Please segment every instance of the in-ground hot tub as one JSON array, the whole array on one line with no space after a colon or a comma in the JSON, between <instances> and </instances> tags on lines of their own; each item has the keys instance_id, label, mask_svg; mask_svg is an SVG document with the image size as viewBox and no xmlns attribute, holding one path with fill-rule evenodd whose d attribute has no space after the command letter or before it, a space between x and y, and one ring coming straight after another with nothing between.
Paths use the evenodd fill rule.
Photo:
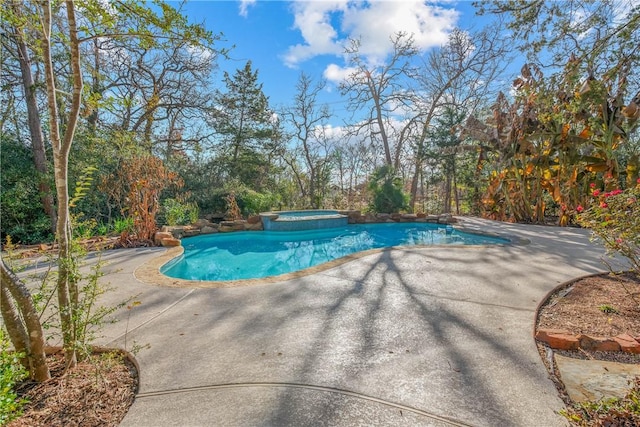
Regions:
<instances>
[{"instance_id":1,"label":"in-ground hot tub","mask_svg":"<svg viewBox=\"0 0 640 427\"><path fill-rule=\"evenodd\" d=\"M262 220L264 230L277 231L294 231L340 227L348 225L348 216L340 214L337 210L301 210L299 211L280 211L260 213Z\"/></svg>"}]
</instances>

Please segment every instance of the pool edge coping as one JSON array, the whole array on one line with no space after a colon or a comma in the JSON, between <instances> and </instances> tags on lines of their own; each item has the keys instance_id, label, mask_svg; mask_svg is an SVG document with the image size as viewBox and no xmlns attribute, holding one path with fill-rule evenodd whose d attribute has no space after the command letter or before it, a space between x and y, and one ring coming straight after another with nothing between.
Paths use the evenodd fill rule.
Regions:
<instances>
[{"instance_id":1,"label":"pool edge coping","mask_svg":"<svg viewBox=\"0 0 640 427\"><path fill-rule=\"evenodd\" d=\"M136 268L133 273L136 279L145 284L165 287L182 288L231 288L279 283L323 272L358 259L381 252L404 249L448 248L452 245L414 245L410 246L394 246L382 248L377 248L354 253L325 263L294 272L262 278L245 279L221 281L190 280L170 277L160 272L161 267L184 253L184 247L180 246L171 248ZM493 247L529 245L530 240L516 236L482 231L475 228L469 228L462 225L455 225L455 229L465 233L507 239L509 243L488 245L458 245L454 247L469 249Z\"/></svg>"}]
</instances>

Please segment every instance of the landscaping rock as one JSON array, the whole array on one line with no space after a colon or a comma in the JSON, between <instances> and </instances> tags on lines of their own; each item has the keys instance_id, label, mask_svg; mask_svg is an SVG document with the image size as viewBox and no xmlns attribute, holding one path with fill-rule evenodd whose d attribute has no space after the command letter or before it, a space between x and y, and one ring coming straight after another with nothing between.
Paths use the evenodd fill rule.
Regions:
<instances>
[{"instance_id":1,"label":"landscaping rock","mask_svg":"<svg viewBox=\"0 0 640 427\"><path fill-rule=\"evenodd\" d=\"M192 237L201 234L201 230L198 228L193 227L191 226L187 226L189 227L185 227L183 231L183 237Z\"/></svg>"},{"instance_id":2,"label":"landscaping rock","mask_svg":"<svg viewBox=\"0 0 640 427\"><path fill-rule=\"evenodd\" d=\"M443 214L438 216L438 222L444 224L450 224L455 222L455 221L451 214Z\"/></svg>"},{"instance_id":3,"label":"landscaping rock","mask_svg":"<svg viewBox=\"0 0 640 427\"><path fill-rule=\"evenodd\" d=\"M366 223L374 223L379 222L378 218L374 215L370 214L366 214L364 221Z\"/></svg>"},{"instance_id":4,"label":"landscaping rock","mask_svg":"<svg viewBox=\"0 0 640 427\"><path fill-rule=\"evenodd\" d=\"M620 346L621 351L636 354L640 354L640 342L639 342L631 336L627 334L622 334L613 338Z\"/></svg>"},{"instance_id":5,"label":"landscaping rock","mask_svg":"<svg viewBox=\"0 0 640 427\"><path fill-rule=\"evenodd\" d=\"M234 231L244 231L246 228L247 221L243 220L234 220L232 226Z\"/></svg>"},{"instance_id":6,"label":"landscaping rock","mask_svg":"<svg viewBox=\"0 0 640 427\"><path fill-rule=\"evenodd\" d=\"M154 238L154 243L157 245L161 245L161 241L164 239L168 239L173 238L173 236L170 232L160 231L155 233Z\"/></svg>"},{"instance_id":7,"label":"landscaping rock","mask_svg":"<svg viewBox=\"0 0 640 427\"><path fill-rule=\"evenodd\" d=\"M535 338L537 340L548 344L551 348L565 350L577 350L580 345L580 340L575 336L564 330L545 329L541 329L537 331Z\"/></svg>"},{"instance_id":8,"label":"landscaping rock","mask_svg":"<svg viewBox=\"0 0 640 427\"><path fill-rule=\"evenodd\" d=\"M160 241L162 246L167 247L172 247L181 246L181 242L179 239L173 238L165 238Z\"/></svg>"},{"instance_id":9,"label":"landscaping rock","mask_svg":"<svg viewBox=\"0 0 640 427\"><path fill-rule=\"evenodd\" d=\"M272 214L248 216L247 220L233 220L227 219L215 224L208 219L199 219L191 225L185 226L163 226L161 230L166 233L170 233L173 238L180 239L184 237L188 237L219 232L248 231L256 231L263 230L262 218L269 215L272 220L277 219L278 213ZM427 215L423 213L413 214L415 213L395 213L391 214L385 213L378 213L376 214L368 213L364 215L358 210L338 210L338 214L347 216L348 224L381 223L404 222L433 222L450 223L455 221L450 214L440 215ZM158 237L156 244L160 245L160 240ZM210 214L207 218L215 219ZM168 237L166 234L162 237Z\"/></svg>"},{"instance_id":10,"label":"landscaping rock","mask_svg":"<svg viewBox=\"0 0 640 427\"><path fill-rule=\"evenodd\" d=\"M601 337L594 337L584 334L577 337L580 343L580 347L586 350L599 351L620 351L621 349L619 343L613 339Z\"/></svg>"},{"instance_id":11,"label":"landscaping rock","mask_svg":"<svg viewBox=\"0 0 640 427\"><path fill-rule=\"evenodd\" d=\"M174 238L178 238L179 239L183 237L185 228L184 226L166 226L166 225L162 227L161 231L163 232L167 232L171 233Z\"/></svg>"},{"instance_id":12,"label":"landscaping rock","mask_svg":"<svg viewBox=\"0 0 640 427\"><path fill-rule=\"evenodd\" d=\"M261 217L258 215L252 215L247 218L247 223L250 224L256 224L261 223Z\"/></svg>"},{"instance_id":13,"label":"landscaping rock","mask_svg":"<svg viewBox=\"0 0 640 427\"><path fill-rule=\"evenodd\" d=\"M244 225L244 229L247 231L258 231L263 230L263 225L261 222L255 223L253 223L253 224L248 222Z\"/></svg>"},{"instance_id":14,"label":"landscaping rock","mask_svg":"<svg viewBox=\"0 0 640 427\"><path fill-rule=\"evenodd\" d=\"M205 226L200 229L200 233L203 234L210 234L217 233L218 231L217 227L209 226Z\"/></svg>"},{"instance_id":15,"label":"landscaping rock","mask_svg":"<svg viewBox=\"0 0 640 427\"><path fill-rule=\"evenodd\" d=\"M206 226L210 226L211 225L210 221L209 221L205 219L199 219L194 223L191 225L196 228L201 229Z\"/></svg>"},{"instance_id":16,"label":"landscaping rock","mask_svg":"<svg viewBox=\"0 0 640 427\"><path fill-rule=\"evenodd\" d=\"M630 389L629 381L640 374L640 366L633 364L627 364L596 360L584 360L566 357L556 354L554 357L563 383L570 397L574 402L595 401L605 398L624 397Z\"/></svg>"}]
</instances>

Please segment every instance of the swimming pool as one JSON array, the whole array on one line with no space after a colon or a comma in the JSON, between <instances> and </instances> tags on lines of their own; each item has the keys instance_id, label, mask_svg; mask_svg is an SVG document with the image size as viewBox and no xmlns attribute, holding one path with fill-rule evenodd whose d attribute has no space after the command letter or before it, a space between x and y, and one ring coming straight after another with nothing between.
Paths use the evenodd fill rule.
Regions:
<instances>
[{"instance_id":1,"label":"swimming pool","mask_svg":"<svg viewBox=\"0 0 640 427\"><path fill-rule=\"evenodd\" d=\"M205 235L183 239L184 253L163 266L159 271L170 277L188 280L221 281L262 278L299 271L356 253L372 249L399 246L426 245L473 245L502 244L510 242L501 238L461 232L448 227L425 223L378 223L374 224L357 224L338 228L285 232L242 232Z\"/></svg>"}]
</instances>

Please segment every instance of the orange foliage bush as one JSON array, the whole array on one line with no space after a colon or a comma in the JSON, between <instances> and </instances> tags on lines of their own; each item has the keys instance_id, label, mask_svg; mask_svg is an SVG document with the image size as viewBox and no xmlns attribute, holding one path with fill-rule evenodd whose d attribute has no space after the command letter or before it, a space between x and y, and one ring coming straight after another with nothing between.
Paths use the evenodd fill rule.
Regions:
<instances>
[{"instance_id":1,"label":"orange foliage bush","mask_svg":"<svg viewBox=\"0 0 640 427\"><path fill-rule=\"evenodd\" d=\"M109 194L111 198L118 200L122 215L132 219L134 237L125 232L121 239L123 243L130 242L126 246L130 245L131 240L145 241L152 240L154 234L157 230L156 216L160 208L160 196L162 191L171 186L182 187L184 183L179 175L167 169L161 159L153 155L136 153L128 157L121 162L121 167L107 180L110 184Z\"/></svg>"}]
</instances>

